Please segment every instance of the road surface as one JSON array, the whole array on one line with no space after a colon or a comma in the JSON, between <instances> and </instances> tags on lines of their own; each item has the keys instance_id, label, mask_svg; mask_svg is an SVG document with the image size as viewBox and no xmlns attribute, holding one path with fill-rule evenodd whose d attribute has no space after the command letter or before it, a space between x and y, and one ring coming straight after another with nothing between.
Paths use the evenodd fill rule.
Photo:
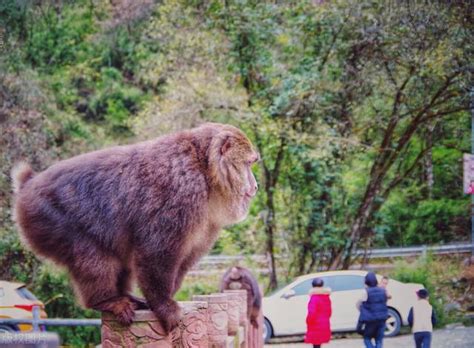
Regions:
<instances>
[{"instance_id":1,"label":"road surface","mask_svg":"<svg viewBox=\"0 0 474 348\"><path fill-rule=\"evenodd\" d=\"M437 330L433 333L432 348L474 348L474 327L469 327L460 326L448 329ZM363 348L364 346L362 338L340 338L332 341L328 344L323 345L322 348ZM388 348L415 347L412 335L400 335L393 338L388 338L384 340L383 348ZM310 348L312 345L301 343L302 342L295 343L293 339L293 343L288 341L285 343L274 343L265 345L265 348Z\"/></svg>"}]
</instances>

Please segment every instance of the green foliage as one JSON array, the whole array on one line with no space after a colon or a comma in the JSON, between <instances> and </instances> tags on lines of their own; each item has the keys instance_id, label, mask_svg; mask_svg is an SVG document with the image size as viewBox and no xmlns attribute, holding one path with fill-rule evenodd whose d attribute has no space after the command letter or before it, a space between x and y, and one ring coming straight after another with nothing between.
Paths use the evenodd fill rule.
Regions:
<instances>
[{"instance_id":1,"label":"green foliage","mask_svg":"<svg viewBox=\"0 0 474 348\"><path fill-rule=\"evenodd\" d=\"M175 296L176 301L190 301L193 295L202 295L214 293L219 290L215 286L208 283L200 282L193 282L190 284L185 283L180 289Z\"/></svg>"},{"instance_id":2,"label":"green foliage","mask_svg":"<svg viewBox=\"0 0 474 348\"><path fill-rule=\"evenodd\" d=\"M91 310L84 310L77 305L77 301L72 290L68 275L55 269L46 266L41 266L38 275L34 282L34 286L31 289L39 299L46 303L46 310L50 318L99 318L101 313ZM89 346L94 346L100 343L100 327L77 326L79 327L63 327L47 328L58 333L63 341L74 347Z\"/></svg>"},{"instance_id":3,"label":"green foliage","mask_svg":"<svg viewBox=\"0 0 474 348\"><path fill-rule=\"evenodd\" d=\"M449 260L443 261L437 261L429 254L417 259L415 262L409 263L405 261L396 261L394 269L390 277L405 283L413 283L422 284L428 291L430 295L429 300L436 314L438 321L436 327L444 327L448 322L457 322L462 319L455 313L445 313L444 309L444 305L451 302L454 296L449 292L452 292L452 284L449 282L458 275L459 270L457 266L457 260L455 267Z\"/></svg>"},{"instance_id":4,"label":"green foliage","mask_svg":"<svg viewBox=\"0 0 474 348\"><path fill-rule=\"evenodd\" d=\"M42 14L40 16L34 15L32 10L29 16L30 24L28 30L28 34L25 44L25 48L26 60L34 65L47 70L51 70L57 66L72 64L83 59L87 52L91 47L85 39L96 30L93 11L93 7L84 7L79 3L74 6L65 6L57 8L47 4L43 5L39 5L34 9Z\"/></svg>"}]
</instances>

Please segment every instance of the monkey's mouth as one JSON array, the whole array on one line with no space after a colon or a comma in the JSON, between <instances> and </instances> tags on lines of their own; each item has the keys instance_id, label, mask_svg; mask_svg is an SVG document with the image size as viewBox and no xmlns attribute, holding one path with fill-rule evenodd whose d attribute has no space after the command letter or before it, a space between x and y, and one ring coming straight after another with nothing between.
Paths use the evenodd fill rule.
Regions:
<instances>
[{"instance_id":1,"label":"monkey's mouth","mask_svg":"<svg viewBox=\"0 0 474 348\"><path fill-rule=\"evenodd\" d=\"M253 197L251 194L247 193L245 193L242 198L244 204L247 206L249 205Z\"/></svg>"},{"instance_id":2,"label":"monkey's mouth","mask_svg":"<svg viewBox=\"0 0 474 348\"><path fill-rule=\"evenodd\" d=\"M245 212L247 212L250 205L250 204L252 197L246 194L245 193L242 197L241 205L241 209Z\"/></svg>"}]
</instances>

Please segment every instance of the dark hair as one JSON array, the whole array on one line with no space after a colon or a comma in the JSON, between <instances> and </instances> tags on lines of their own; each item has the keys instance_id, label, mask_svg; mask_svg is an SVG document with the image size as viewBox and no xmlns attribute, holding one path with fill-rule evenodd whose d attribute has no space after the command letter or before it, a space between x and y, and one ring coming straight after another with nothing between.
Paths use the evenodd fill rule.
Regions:
<instances>
[{"instance_id":1,"label":"dark hair","mask_svg":"<svg viewBox=\"0 0 474 348\"><path fill-rule=\"evenodd\" d=\"M312 286L315 287L321 287L325 284L324 283L323 279L319 278L314 278L312 281Z\"/></svg>"},{"instance_id":2,"label":"dark hair","mask_svg":"<svg viewBox=\"0 0 474 348\"><path fill-rule=\"evenodd\" d=\"M424 288L419 290L415 293L417 294L419 298L424 299L426 299L429 295L428 291Z\"/></svg>"},{"instance_id":3,"label":"dark hair","mask_svg":"<svg viewBox=\"0 0 474 348\"><path fill-rule=\"evenodd\" d=\"M365 284L369 287L374 287L378 285L378 282L375 273L371 272L368 272L365 278Z\"/></svg>"}]
</instances>

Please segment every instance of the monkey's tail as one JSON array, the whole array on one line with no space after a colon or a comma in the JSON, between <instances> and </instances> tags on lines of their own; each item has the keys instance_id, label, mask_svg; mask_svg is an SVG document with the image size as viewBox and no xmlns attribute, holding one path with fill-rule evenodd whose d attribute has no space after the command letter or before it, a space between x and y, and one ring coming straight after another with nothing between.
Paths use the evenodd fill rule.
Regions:
<instances>
[{"instance_id":1,"label":"monkey's tail","mask_svg":"<svg viewBox=\"0 0 474 348\"><path fill-rule=\"evenodd\" d=\"M20 162L15 164L11 171L11 175L13 190L14 194L16 194L24 187L25 183L31 179L34 175L34 172L29 164L25 162Z\"/></svg>"}]
</instances>

